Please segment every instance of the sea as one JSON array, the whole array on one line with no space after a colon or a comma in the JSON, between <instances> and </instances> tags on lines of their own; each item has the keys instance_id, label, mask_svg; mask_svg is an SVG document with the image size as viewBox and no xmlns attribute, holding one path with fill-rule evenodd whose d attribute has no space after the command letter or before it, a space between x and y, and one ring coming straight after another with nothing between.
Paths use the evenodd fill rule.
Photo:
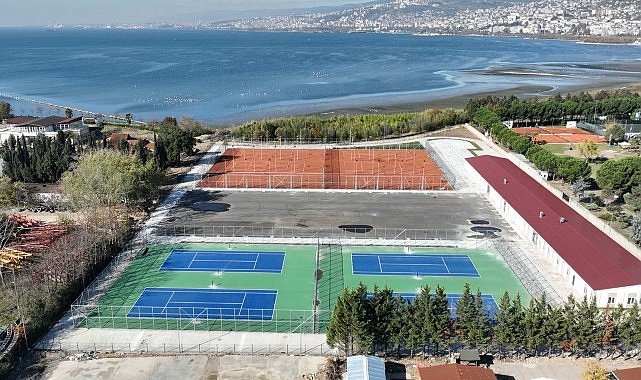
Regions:
<instances>
[{"instance_id":1,"label":"sea","mask_svg":"<svg viewBox=\"0 0 641 380\"><path fill-rule=\"evenodd\" d=\"M82 29L78 28L42 29L0 28L0 38L3 53L0 62L0 100L10 102L16 115L39 115L64 114L65 107L73 109L75 115L122 116L130 112L136 121L159 120L167 116L179 118L186 116L213 126L233 125L251 120L291 115L324 114L355 108L375 112L381 107L423 102L490 91L538 87L537 93L524 95L548 96L554 92L605 84L640 82L641 45L586 44L568 41L479 36L425 36L401 34L277 32L171 29Z\"/></svg>"}]
</instances>

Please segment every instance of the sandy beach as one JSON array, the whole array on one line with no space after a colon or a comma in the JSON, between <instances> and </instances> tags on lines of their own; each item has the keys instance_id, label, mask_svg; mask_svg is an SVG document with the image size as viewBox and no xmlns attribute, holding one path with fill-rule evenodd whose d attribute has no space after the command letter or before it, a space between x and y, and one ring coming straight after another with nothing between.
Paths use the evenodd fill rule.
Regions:
<instances>
[{"instance_id":1,"label":"sandy beach","mask_svg":"<svg viewBox=\"0 0 641 380\"><path fill-rule=\"evenodd\" d=\"M598 70L602 73L594 82L560 87L549 85L516 85L512 88L495 90L483 91L481 86L476 92L461 94L452 94L448 91L436 91L433 99L421 101L396 103L392 97L387 105L382 103L376 106L339 108L330 112L314 113L308 114L315 116L324 116L383 113L418 112L428 109L437 108L464 108L472 98L483 98L488 96L507 97L514 95L520 98L530 98L537 97L544 99L557 93L563 95L587 92L594 94L603 90L612 91L627 89L633 92L641 92L641 62L619 62L600 65L585 65L580 68ZM505 70L493 69L474 71L474 75L485 76L512 77L516 79L520 77L538 76L547 78L566 77L572 75L558 71L564 68L555 68L551 70L547 67L534 70L530 67Z\"/></svg>"}]
</instances>

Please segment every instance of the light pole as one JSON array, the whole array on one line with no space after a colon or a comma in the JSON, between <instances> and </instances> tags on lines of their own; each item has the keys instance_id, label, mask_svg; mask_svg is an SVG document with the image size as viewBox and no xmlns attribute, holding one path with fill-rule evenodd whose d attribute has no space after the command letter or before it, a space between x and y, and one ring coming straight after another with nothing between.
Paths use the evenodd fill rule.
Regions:
<instances>
[{"instance_id":1,"label":"light pole","mask_svg":"<svg viewBox=\"0 0 641 380\"><path fill-rule=\"evenodd\" d=\"M303 354L302 345L302 337L303 333L302 331L303 321L303 317L301 316L300 315L299 333L299 346L301 356Z\"/></svg>"}]
</instances>

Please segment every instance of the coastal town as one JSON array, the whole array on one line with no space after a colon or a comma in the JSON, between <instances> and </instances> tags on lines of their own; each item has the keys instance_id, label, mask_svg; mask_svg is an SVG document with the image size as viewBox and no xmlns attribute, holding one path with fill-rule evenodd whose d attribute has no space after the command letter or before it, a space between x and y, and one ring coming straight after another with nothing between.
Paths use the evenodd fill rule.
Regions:
<instances>
[{"instance_id":1,"label":"coastal town","mask_svg":"<svg viewBox=\"0 0 641 380\"><path fill-rule=\"evenodd\" d=\"M582 36L638 36L641 32L641 9L638 2L633 0L543 0L531 2L483 2L445 2L429 0L396 0L389 2L371 3L358 7L333 11L265 17L251 19L214 23L211 27L222 28L253 29L289 31L314 31L371 32L429 34L482 34L519 35Z\"/></svg>"}]
</instances>

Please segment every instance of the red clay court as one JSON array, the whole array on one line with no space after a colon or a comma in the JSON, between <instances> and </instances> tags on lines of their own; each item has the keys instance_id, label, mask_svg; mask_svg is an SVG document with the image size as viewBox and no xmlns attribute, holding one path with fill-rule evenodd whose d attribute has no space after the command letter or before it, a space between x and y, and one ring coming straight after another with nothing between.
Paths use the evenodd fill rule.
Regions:
<instances>
[{"instance_id":1,"label":"red clay court","mask_svg":"<svg viewBox=\"0 0 641 380\"><path fill-rule=\"evenodd\" d=\"M224 152L217 163L213 165L198 186L206 188L318 189L369 190L449 190L453 189L443 174L424 149L285 149L277 148L259 149L231 148Z\"/></svg>"},{"instance_id":2,"label":"red clay court","mask_svg":"<svg viewBox=\"0 0 641 380\"><path fill-rule=\"evenodd\" d=\"M604 143L605 141L603 136L595 135L590 132L577 128L561 128L563 127L553 128L530 127L526 128L513 128L513 131L521 135L531 135L533 143L548 143L552 144L557 143L579 143L585 141L593 141L596 143Z\"/></svg>"}]
</instances>

